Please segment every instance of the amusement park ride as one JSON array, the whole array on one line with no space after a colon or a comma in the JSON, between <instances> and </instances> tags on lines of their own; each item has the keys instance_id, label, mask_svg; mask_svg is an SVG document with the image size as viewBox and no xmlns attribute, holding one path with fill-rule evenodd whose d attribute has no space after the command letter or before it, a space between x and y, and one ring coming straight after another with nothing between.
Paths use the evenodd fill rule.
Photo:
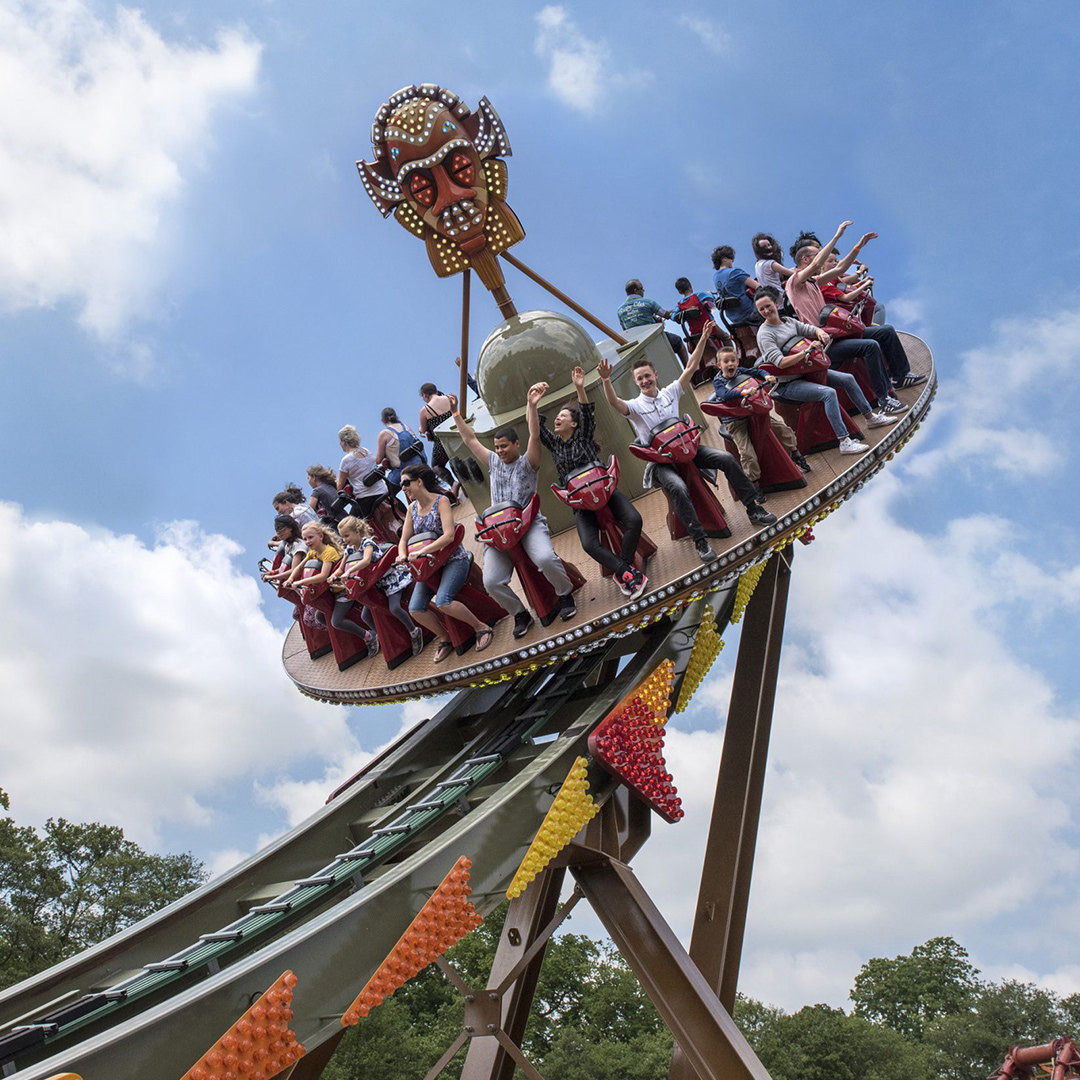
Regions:
<instances>
[{"instance_id":1,"label":"amusement park ride","mask_svg":"<svg viewBox=\"0 0 1080 1080\"><path fill-rule=\"evenodd\" d=\"M388 648L368 659L350 635L306 634L301 619L290 630L282 652L286 672L303 694L340 705L394 702L458 691L331 796L321 811L227 873L118 935L0 994L0 1074L31 1080L75 1073L84 1080L316 1080L345 1031L428 963L437 961L465 998L464 1028L428 1077L432 1077L467 1043L466 1080L509 1080L515 1068L540 1078L519 1049L547 940L577 902L588 900L674 1035L673 1079L768 1078L732 1020L795 542L810 543L814 529L884 467L917 430L937 389L932 358L924 342L903 333L901 340L922 385L898 392L908 407L896 424L863 435L871 450L844 458L817 434L811 407L797 417L801 447L817 451L805 478L769 445L768 396L759 394L748 410L776 523L762 529L727 511L713 490L700 482L690 490L713 539L714 558L703 563L689 541L678 542L664 492L642 483L648 458L684 464L698 442L723 445L692 393L682 423L634 449L624 417L599 403L596 436L611 458L557 496L550 459L541 470L539 499L559 555L577 565L574 619L553 621L553 599L517 542L538 506L488 507L487 483L468 478L456 519L473 556L488 542L509 552L538 620L528 638L514 639L504 618L486 652L474 652L467 627L454 637L458 653L440 666L394 637L396 620L386 619ZM554 410L573 397L570 369L583 366L595 401L597 363L608 360L616 393L633 398L632 364L648 357L664 385L682 370L659 327L615 333L509 253L525 233L506 201L509 143L498 115L484 98L474 111L447 89L429 84L405 87L380 108L372 128L373 161L357 163L364 187L378 209L423 241L436 275L463 278L461 410L481 439L522 420L528 386L547 381ZM650 835L652 815L676 824L684 814L663 756L665 722L685 708L720 650L725 626L743 623L690 948L684 949L628 865ZM570 507L603 504L616 481L644 518L649 586L630 601L578 547ZM487 988L468 988L442 955L508 895L511 904ZM479 396L467 395L469 294L472 272L493 296L503 317L478 352ZM503 262L526 274L601 333L599 341L569 317L546 311L517 312L503 276ZM500 613L481 592L463 600L486 622ZM437 433L451 455L469 456L452 424ZM306 589L287 600L320 606L318 590ZM576 883L567 902L558 906L568 872ZM350 585L362 599L377 574Z\"/></svg>"}]
</instances>

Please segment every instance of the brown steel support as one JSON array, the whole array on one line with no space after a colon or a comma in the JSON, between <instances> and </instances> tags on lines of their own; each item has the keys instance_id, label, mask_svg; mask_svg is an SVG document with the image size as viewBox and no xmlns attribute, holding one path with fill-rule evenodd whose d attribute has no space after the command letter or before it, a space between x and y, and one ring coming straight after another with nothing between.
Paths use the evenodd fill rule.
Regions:
<instances>
[{"instance_id":1,"label":"brown steel support","mask_svg":"<svg viewBox=\"0 0 1080 1080\"><path fill-rule=\"evenodd\" d=\"M605 324L597 317L573 300L566 294L507 251L502 251L501 257L582 317L599 329L618 345L627 344L627 339L622 335Z\"/></svg>"},{"instance_id":2,"label":"brown steel support","mask_svg":"<svg viewBox=\"0 0 1080 1080\"><path fill-rule=\"evenodd\" d=\"M343 1027L340 1032L332 1036L303 1057L286 1073L281 1074L280 1080L318 1080L331 1059L347 1030Z\"/></svg>"},{"instance_id":3,"label":"brown steel support","mask_svg":"<svg viewBox=\"0 0 1080 1080\"><path fill-rule=\"evenodd\" d=\"M467 415L468 393L468 368L470 308L471 274L470 268L465 268L462 277L462 310L460 356L459 410L463 415Z\"/></svg>"},{"instance_id":4,"label":"brown steel support","mask_svg":"<svg viewBox=\"0 0 1080 1080\"><path fill-rule=\"evenodd\" d=\"M618 861L601 857L591 863L570 867L576 881L664 1021L700 1080L769 1080L768 1074L715 994L628 866Z\"/></svg>"},{"instance_id":5,"label":"brown steel support","mask_svg":"<svg viewBox=\"0 0 1080 1080\"><path fill-rule=\"evenodd\" d=\"M717 784L691 938L690 955L729 1015L734 1008L760 813L791 570L791 547L770 559L745 612L723 744ZM693 1080L695 1071L677 1045L668 1080Z\"/></svg>"}]
</instances>

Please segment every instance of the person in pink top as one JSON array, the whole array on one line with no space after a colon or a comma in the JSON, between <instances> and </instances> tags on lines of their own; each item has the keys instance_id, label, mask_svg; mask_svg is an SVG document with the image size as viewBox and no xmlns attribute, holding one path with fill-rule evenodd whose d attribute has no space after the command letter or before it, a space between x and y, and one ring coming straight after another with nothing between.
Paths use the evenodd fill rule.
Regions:
<instances>
[{"instance_id":1,"label":"person in pink top","mask_svg":"<svg viewBox=\"0 0 1080 1080\"><path fill-rule=\"evenodd\" d=\"M864 234L847 255L842 258L832 269L826 269L825 264L831 251L853 222L845 221L839 227L830 241L822 246L809 237L794 251L795 271L785 282L785 291L800 320L813 326L821 325L821 310L827 305L820 286L844 275L864 246L879 235L872 232ZM906 388L922 382L926 377L911 372L906 354L893 326L887 324L868 327L859 338L848 338L844 341L875 341L880 349L893 386L899 388Z\"/></svg>"}]
</instances>

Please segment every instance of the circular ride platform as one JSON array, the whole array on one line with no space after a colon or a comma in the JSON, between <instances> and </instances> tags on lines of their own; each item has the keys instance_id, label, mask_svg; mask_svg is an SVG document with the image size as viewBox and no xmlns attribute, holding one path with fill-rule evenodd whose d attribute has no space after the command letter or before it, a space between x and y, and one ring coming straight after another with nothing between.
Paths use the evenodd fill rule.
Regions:
<instances>
[{"instance_id":1,"label":"circular ride platform","mask_svg":"<svg viewBox=\"0 0 1080 1080\"><path fill-rule=\"evenodd\" d=\"M689 539L670 541L666 527L667 501L663 491L652 490L634 500L648 534L659 547L647 566L648 588L634 602L628 601L612 580L601 576L600 566L582 552L575 529L567 529L552 539L561 558L574 562L587 581L575 594L577 616L567 622L557 620L545 629L537 620L524 638L512 638L513 619L505 618L494 627L494 640L482 654L472 650L436 665L430 647L391 672L381 657L368 658L340 672L331 654L311 660L297 625L291 626L282 649L285 671L303 694L334 704L370 704L389 703L512 679L594 649L674 614L707 591L726 586L748 568L764 561L776 550L787 545L849 497L882 468L914 432L929 409L937 387L931 349L915 335L899 333L914 373L927 376L925 383L895 393L909 407L893 425L865 431L863 439L872 449L861 455L842 455L836 448L812 454L806 488L770 493L766 507L779 520L764 529L753 526L723 484L719 494L732 536L709 541L717 557L703 564ZM474 537L475 508L466 499L455 509L455 518L466 525L466 546L480 563L483 547ZM714 419L702 439L705 444L724 448ZM700 402L712 392L708 384L695 391Z\"/></svg>"}]
</instances>

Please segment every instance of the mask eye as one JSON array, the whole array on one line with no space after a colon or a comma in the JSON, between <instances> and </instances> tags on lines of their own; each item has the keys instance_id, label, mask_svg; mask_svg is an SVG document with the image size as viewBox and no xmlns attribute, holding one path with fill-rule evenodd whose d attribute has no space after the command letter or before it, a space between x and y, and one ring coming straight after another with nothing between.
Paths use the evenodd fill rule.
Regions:
<instances>
[{"instance_id":1,"label":"mask eye","mask_svg":"<svg viewBox=\"0 0 1080 1080\"><path fill-rule=\"evenodd\" d=\"M475 179L475 169L473 161L467 154L460 152L454 152L451 156L449 164L449 170L453 179L458 183L465 186L471 186Z\"/></svg>"},{"instance_id":2,"label":"mask eye","mask_svg":"<svg viewBox=\"0 0 1080 1080\"><path fill-rule=\"evenodd\" d=\"M418 170L411 175L409 182L409 189L412 196L419 204L425 207L431 207L435 200L436 191L429 172L425 170Z\"/></svg>"}]
</instances>

